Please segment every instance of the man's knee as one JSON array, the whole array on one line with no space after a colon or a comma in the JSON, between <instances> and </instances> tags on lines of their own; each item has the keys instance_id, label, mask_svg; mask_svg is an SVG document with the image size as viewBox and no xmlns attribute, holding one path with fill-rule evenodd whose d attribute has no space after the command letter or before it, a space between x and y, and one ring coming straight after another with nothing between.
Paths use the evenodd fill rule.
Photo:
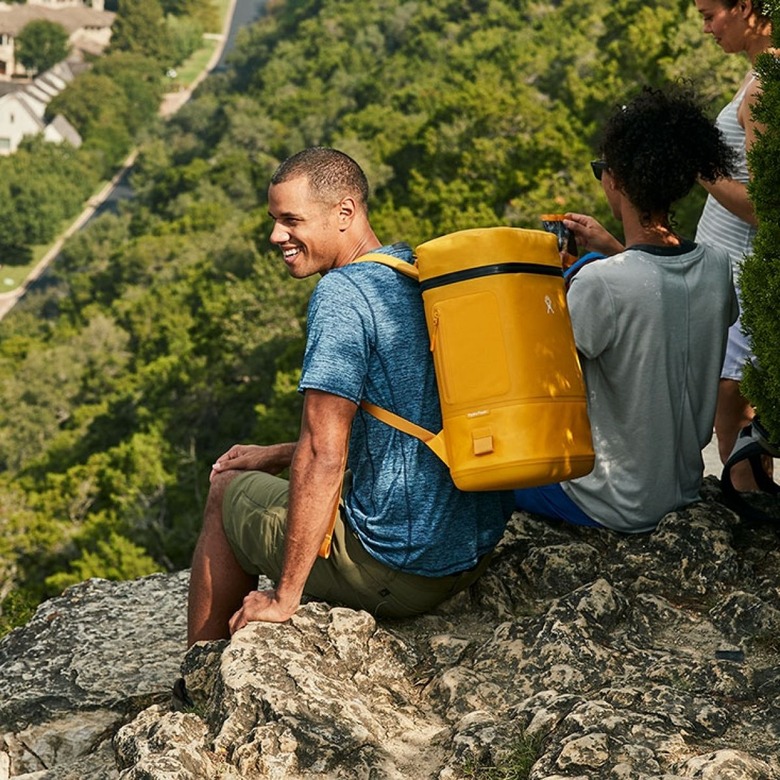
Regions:
<instances>
[{"instance_id":1,"label":"man's knee","mask_svg":"<svg viewBox=\"0 0 780 780\"><path fill-rule=\"evenodd\" d=\"M223 517L223 505L226 492L228 487L235 477L243 472L237 471L224 471L226 472L215 473L211 480L204 515L204 529L209 525L215 524L221 526Z\"/></svg>"}]
</instances>

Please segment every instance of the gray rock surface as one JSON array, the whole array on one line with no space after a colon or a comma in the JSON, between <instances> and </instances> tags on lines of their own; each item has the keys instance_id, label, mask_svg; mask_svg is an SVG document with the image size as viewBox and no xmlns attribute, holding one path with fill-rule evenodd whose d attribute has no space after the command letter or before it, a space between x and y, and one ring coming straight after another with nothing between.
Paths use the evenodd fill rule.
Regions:
<instances>
[{"instance_id":1,"label":"gray rock surface","mask_svg":"<svg viewBox=\"0 0 780 780\"><path fill-rule=\"evenodd\" d=\"M267 778L507 778L605 780L780 780L780 527L751 526L722 506L716 481L708 479L703 503L666 517L653 534L629 537L596 530L551 524L519 513L514 516L487 574L467 593L461 594L430 615L412 620L377 622L365 613L315 602L306 605L285 625L251 624L226 643L202 644L183 654L186 573L122 583L90 581L43 605L30 623L0 641L0 778L152 780ZM170 708L171 684L183 672L195 705L184 713Z\"/></svg>"},{"instance_id":2,"label":"gray rock surface","mask_svg":"<svg viewBox=\"0 0 780 780\"><path fill-rule=\"evenodd\" d=\"M184 572L173 575L157 575L130 582L115 583L93 579L67 590L63 596L43 603L30 622L0 640L0 780L6 777L108 778L117 776L111 740L118 727L155 702L169 702L172 682L178 676L186 634L186 594L188 574Z\"/></svg>"}]
</instances>

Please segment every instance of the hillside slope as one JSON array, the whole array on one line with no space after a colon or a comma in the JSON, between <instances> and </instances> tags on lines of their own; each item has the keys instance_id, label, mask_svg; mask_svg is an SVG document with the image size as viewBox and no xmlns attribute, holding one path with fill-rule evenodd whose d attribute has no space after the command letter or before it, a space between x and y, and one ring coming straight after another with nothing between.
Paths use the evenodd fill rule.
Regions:
<instances>
[{"instance_id":1,"label":"hillside slope","mask_svg":"<svg viewBox=\"0 0 780 780\"><path fill-rule=\"evenodd\" d=\"M588 168L601 120L614 104L645 83L656 83L685 74L696 80L715 107L725 99L743 65L726 61L713 42L704 42L692 3L626 0L608 5L592 0L511 3L506 0L379 0L298 0L274 4L268 17L243 31L230 70L207 79L193 100L142 150L132 176L135 198L120 215L105 217L68 243L51 277L0 325L0 569L9 573L1 594L4 626L22 622L40 600L90 576L120 579L188 566L200 521L210 463L236 441L272 442L296 437L301 403L295 391L310 283L290 280L269 247L265 194L268 178L280 160L308 144L336 145L359 159L372 183L372 221L383 240L418 242L459 228L503 224L538 228L540 213L568 209L590 211L608 221L603 197ZM695 208L680 208L680 222L690 231Z\"/></svg>"}]
</instances>

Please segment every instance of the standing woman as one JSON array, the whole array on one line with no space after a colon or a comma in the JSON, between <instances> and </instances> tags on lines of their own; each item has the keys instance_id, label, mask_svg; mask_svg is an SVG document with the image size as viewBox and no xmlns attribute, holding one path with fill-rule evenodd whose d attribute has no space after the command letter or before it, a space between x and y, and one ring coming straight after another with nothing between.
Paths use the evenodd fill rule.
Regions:
<instances>
[{"instance_id":1,"label":"standing woman","mask_svg":"<svg viewBox=\"0 0 780 780\"><path fill-rule=\"evenodd\" d=\"M709 194L697 228L696 241L724 247L731 257L736 284L739 292L739 269L744 256L751 253L756 230L756 217L746 189L750 176L746 156L756 137L757 126L752 117L752 110L760 92L760 84L753 69L757 55L771 51L771 21L760 0L694 0L703 21L704 32L712 35L725 53L746 54L752 65L734 98L720 113L716 123L728 143L738 155L733 178L722 178L713 182L699 181ZM725 463L732 450L739 432L753 417L754 411L739 389L744 366L753 356L750 345L739 320L731 328L719 388L715 427L721 461ZM742 463L732 473L732 480L738 490L755 490L756 486L747 463Z\"/></svg>"}]
</instances>

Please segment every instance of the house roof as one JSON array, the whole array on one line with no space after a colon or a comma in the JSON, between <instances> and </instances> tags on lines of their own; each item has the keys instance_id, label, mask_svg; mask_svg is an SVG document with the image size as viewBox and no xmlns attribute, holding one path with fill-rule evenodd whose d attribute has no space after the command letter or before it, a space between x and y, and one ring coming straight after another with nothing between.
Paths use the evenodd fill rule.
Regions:
<instances>
[{"instance_id":1,"label":"house roof","mask_svg":"<svg viewBox=\"0 0 780 780\"><path fill-rule=\"evenodd\" d=\"M54 76L60 79L66 83L70 82L74 77L89 69L90 65L81 61L78 61L71 58L57 63L48 70L36 77L36 79Z\"/></svg>"},{"instance_id":2,"label":"house roof","mask_svg":"<svg viewBox=\"0 0 780 780\"><path fill-rule=\"evenodd\" d=\"M30 94L32 94L37 98L47 102L61 92L64 87L55 87L42 80L37 79L33 84L29 85L26 91Z\"/></svg>"},{"instance_id":3,"label":"house roof","mask_svg":"<svg viewBox=\"0 0 780 780\"><path fill-rule=\"evenodd\" d=\"M78 132L68 120L61 114L57 114L56 116L48 126L56 130L63 140L67 141L73 146L77 148L81 146L82 142L82 138Z\"/></svg>"},{"instance_id":4,"label":"house roof","mask_svg":"<svg viewBox=\"0 0 780 780\"><path fill-rule=\"evenodd\" d=\"M105 28L111 26L115 16L114 12L96 10L88 7L73 7L57 9L34 5L15 5L10 6L4 3L0 3L0 32L16 37L29 22L43 19L61 24L66 30L70 36L78 30L86 28Z\"/></svg>"},{"instance_id":5,"label":"house roof","mask_svg":"<svg viewBox=\"0 0 780 780\"><path fill-rule=\"evenodd\" d=\"M25 85L17 82L10 82L0 81L0 97L10 93L18 91L24 88Z\"/></svg>"},{"instance_id":6,"label":"house roof","mask_svg":"<svg viewBox=\"0 0 780 780\"><path fill-rule=\"evenodd\" d=\"M34 83L27 86L23 93L26 97L34 100L42 106L41 113L53 96L53 95L43 91Z\"/></svg>"},{"instance_id":7,"label":"house roof","mask_svg":"<svg viewBox=\"0 0 780 780\"><path fill-rule=\"evenodd\" d=\"M30 83L23 85L14 84L15 89L0 94L0 99L12 98L23 107L26 112L40 120L44 115L46 107L52 98L61 92L74 77L73 71L67 62L57 64L37 77Z\"/></svg>"},{"instance_id":8,"label":"house roof","mask_svg":"<svg viewBox=\"0 0 780 780\"><path fill-rule=\"evenodd\" d=\"M35 84L46 93L53 96L57 94L65 88L66 82L61 78L50 71L47 71L39 77L35 79Z\"/></svg>"}]
</instances>

